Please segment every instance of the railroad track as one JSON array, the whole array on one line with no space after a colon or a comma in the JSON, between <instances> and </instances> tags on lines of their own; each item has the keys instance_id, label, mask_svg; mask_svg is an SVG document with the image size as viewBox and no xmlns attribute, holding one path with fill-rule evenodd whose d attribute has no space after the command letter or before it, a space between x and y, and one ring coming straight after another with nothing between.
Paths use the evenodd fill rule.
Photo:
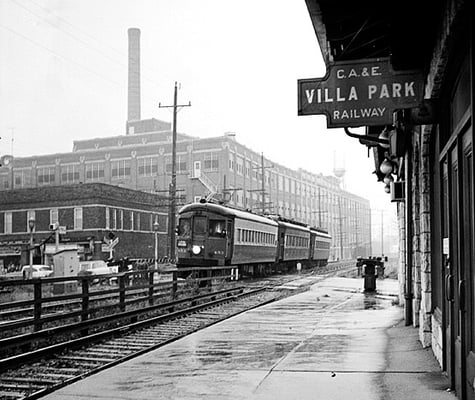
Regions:
<instances>
[{"instance_id":1,"label":"railroad track","mask_svg":"<svg viewBox=\"0 0 475 400\"><path fill-rule=\"evenodd\" d=\"M331 274L354 266L340 265L305 271L300 274L274 276L246 283L246 288L234 288L220 292L222 298L216 299L197 305L192 303L185 308L122 326L36 350L6 359L0 361L0 399L36 399L85 377L167 344L189 334L235 315L297 292L280 287L281 286L310 276ZM304 284L299 290L305 290ZM310 278L308 286L313 282Z\"/></svg>"},{"instance_id":2,"label":"railroad track","mask_svg":"<svg viewBox=\"0 0 475 400\"><path fill-rule=\"evenodd\" d=\"M191 333L237 314L275 300L281 294L260 288L244 292L156 317L103 332L21 355L17 360L20 365L0 373L0 399L35 399L82 378L169 343ZM35 362L24 362L29 359L35 359L42 357ZM16 360L7 360L14 365Z\"/></svg>"}]
</instances>

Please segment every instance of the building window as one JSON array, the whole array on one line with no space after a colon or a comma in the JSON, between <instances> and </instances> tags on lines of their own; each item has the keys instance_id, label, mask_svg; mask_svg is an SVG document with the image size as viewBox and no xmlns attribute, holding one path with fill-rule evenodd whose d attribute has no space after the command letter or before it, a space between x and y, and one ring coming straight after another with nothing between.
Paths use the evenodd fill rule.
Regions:
<instances>
[{"instance_id":1,"label":"building window","mask_svg":"<svg viewBox=\"0 0 475 400\"><path fill-rule=\"evenodd\" d=\"M141 215L138 211L137 215L135 223L136 221L136 229L134 230L139 231L141 230Z\"/></svg>"},{"instance_id":2,"label":"building window","mask_svg":"<svg viewBox=\"0 0 475 400\"><path fill-rule=\"evenodd\" d=\"M245 175L246 177L250 177L250 165L249 161L245 161Z\"/></svg>"},{"instance_id":3,"label":"building window","mask_svg":"<svg viewBox=\"0 0 475 400\"><path fill-rule=\"evenodd\" d=\"M239 175L243 175L244 172L243 159L239 157L237 157L236 160L236 171Z\"/></svg>"},{"instance_id":4,"label":"building window","mask_svg":"<svg viewBox=\"0 0 475 400\"><path fill-rule=\"evenodd\" d=\"M186 173L187 171L187 167L186 156L177 155L176 160L176 172L179 173ZM166 172L171 174L172 170L172 157L166 157Z\"/></svg>"},{"instance_id":5,"label":"building window","mask_svg":"<svg viewBox=\"0 0 475 400\"><path fill-rule=\"evenodd\" d=\"M108 207L106 207L105 212L105 229L110 229L110 208Z\"/></svg>"},{"instance_id":6,"label":"building window","mask_svg":"<svg viewBox=\"0 0 475 400\"><path fill-rule=\"evenodd\" d=\"M45 185L54 184L55 182L55 167L41 167L37 169L38 184L41 185Z\"/></svg>"},{"instance_id":7,"label":"building window","mask_svg":"<svg viewBox=\"0 0 475 400\"><path fill-rule=\"evenodd\" d=\"M14 172L14 187L16 188L20 188L31 187L31 169L16 169Z\"/></svg>"},{"instance_id":8,"label":"building window","mask_svg":"<svg viewBox=\"0 0 475 400\"><path fill-rule=\"evenodd\" d=\"M134 213L132 210L130 213L130 230L132 230L133 232L134 228Z\"/></svg>"},{"instance_id":9,"label":"building window","mask_svg":"<svg viewBox=\"0 0 475 400\"><path fill-rule=\"evenodd\" d=\"M83 228L83 211L82 207L75 207L74 210L74 230L82 230Z\"/></svg>"},{"instance_id":10,"label":"building window","mask_svg":"<svg viewBox=\"0 0 475 400\"><path fill-rule=\"evenodd\" d=\"M103 179L105 175L104 172L104 162L92 162L86 164L86 180L89 181L98 181Z\"/></svg>"},{"instance_id":11,"label":"building window","mask_svg":"<svg viewBox=\"0 0 475 400\"><path fill-rule=\"evenodd\" d=\"M258 172L259 166L257 164L251 163L251 175L253 179L257 180L258 178Z\"/></svg>"},{"instance_id":12,"label":"building window","mask_svg":"<svg viewBox=\"0 0 475 400\"><path fill-rule=\"evenodd\" d=\"M111 229L117 229L117 211L116 209L112 209L112 224Z\"/></svg>"},{"instance_id":13,"label":"building window","mask_svg":"<svg viewBox=\"0 0 475 400\"><path fill-rule=\"evenodd\" d=\"M5 212L4 217L4 233L7 234L11 234L12 232L12 212Z\"/></svg>"},{"instance_id":14,"label":"building window","mask_svg":"<svg viewBox=\"0 0 475 400\"><path fill-rule=\"evenodd\" d=\"M5 189L9 189L9 179L8 174L1 174L0 177L0 190Z\"/></svg>"},{"instance_id":15,"label":"building window","mask_svg":"<svg viewBox=\"0 0 475 400\"><path fill-rule=\"evenodd\" d=\"M128 177L130 177L130 162L129 158L124 160L117 160L111 161L111 177L114 178L118 179Z\"/></svg>"},{"instance_id":16,"label":"building window","mask_svg":"<svg viewBox=\"0 0 475 400\"><path fill-rule=\"evenodd\" d=\"M158 161L156 157L145 157L143 158L138 158L137 163L138 161L138 172L139 176L150 176L157 175L158 171Z\"/></svg>"},{"instance_id":17,"label":"building window","mask_svg":"<svg viewBox=\"0 0 475 400\"><path fill-rule=\"evenodd\" d=\"M124 223L123 225L124 219L123 220L124 214L122 208L120 211L119 209L119 224L117 229L122 230L123 230L123 229Z\"/></svg>"},{"instance_id":18,"label":"building window","mask_svg":"<svg viewBox=\"0 0 475 400\"><path fill-rule=\"evenodd\" d=\"M218 171L219 167L219 154L216 152L209 152L211 153L206 153L204 156L204 163L203 167L205 171L211 172L214 171Z\"/></svg>"},{"instance_id":19,"label":"building window","mask_svg":"<svg viewBox=\"0 0 475 400\"><path fill-rule=\"evenodd\" d=\"M59 224L59 220L58 209L56 208L54 208L50 210L50 224L54 224L58 222Z\"/></svg>"},{"instance_id":20,"label":"building window","mask_svg":"<svg viewBox=\"0 0 475 400\"><path fill-rule=\"evenodd\" d=\"M61 183L63 184L67 184L78 183L80 178L79 177L79 165L73 164L69 165L65 165L61 166Z\"/></svg>"}]
</instances>

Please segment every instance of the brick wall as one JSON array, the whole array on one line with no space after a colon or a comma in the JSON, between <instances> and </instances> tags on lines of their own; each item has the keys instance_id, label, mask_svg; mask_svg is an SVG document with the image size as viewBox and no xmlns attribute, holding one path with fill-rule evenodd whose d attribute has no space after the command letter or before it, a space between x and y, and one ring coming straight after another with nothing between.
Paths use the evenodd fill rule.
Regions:
<instances>
[{"instance_id":1,"label":"brick wall","mask_svg":"<svg viewBox=\"0 0 475 400\"><path fill-rule=\"evenodd\" d=\"M431 345L431 335L432 327L431 320L432 306L431 273L431 191L430 176L431 172L430 165L430 130L423 129L421 135L420 191L420 255L421 259L420 272L421 299L419 321L419 336L422 344L425 348Z\"/></svg>"},{"instance_id":2,"label":"brick wall","mask_svg":"<svg viewBox=\"0 0 475 400\"><path fill-rule=\"evenodd\" d=\"M94 206L92 207L83 207L83 229L90 229L92 228L97 229L101 229L99 228L105 229L105 206ZM61 224L61 217L60 219L60 226Z\"/></svg>"}]
</instances>

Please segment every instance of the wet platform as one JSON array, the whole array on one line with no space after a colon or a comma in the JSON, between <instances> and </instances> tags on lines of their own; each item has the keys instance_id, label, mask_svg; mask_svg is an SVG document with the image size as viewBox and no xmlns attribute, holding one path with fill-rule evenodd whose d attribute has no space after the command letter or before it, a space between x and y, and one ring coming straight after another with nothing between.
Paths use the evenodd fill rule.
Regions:
<instances>
[{"instance_id":1,"label":"wet platform","mask_svg":"<svg viewBox=\"0 0 475 400\"><path fill-rule=\"evenodd\" d=\"M429 349L422 349L417 339L417 330L403 325L401 308L395 304L398 282L390 280L378 281L378 292L373 294L362 293L362 279L338 278L319 279L309 290L234 317L142 356L92 376L44 397L49 400L98 399L292 399L352 400L405 399L455 400L455 396L447 391L448 384ZM308 279L302 285L309 285Z\"/></svg>"}]
</instances>

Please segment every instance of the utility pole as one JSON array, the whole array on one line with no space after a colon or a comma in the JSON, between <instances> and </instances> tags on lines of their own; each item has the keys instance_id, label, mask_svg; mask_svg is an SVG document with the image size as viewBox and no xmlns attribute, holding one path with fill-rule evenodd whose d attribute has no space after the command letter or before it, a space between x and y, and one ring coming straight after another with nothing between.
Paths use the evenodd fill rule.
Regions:
<instances>
[{"instance_id":1,"label":"utility pole","mask_svg":"<svg viewBox=\"0 0 475 400\"><path fill-rule=\"evenodd\" d=\"M341 214L341 196L339 196L338 199L338 205L339 223L340 243L340 260L343 260L343 231L342 222L343 218Z\"/></svg>"},{"instance_id":2,"label":"utility pole","mask_svg":"<svg viewBox=\"0 0 475 400\"><path fill-rule=\"evenodd\" d=\"M322 221L322 214L328 214L328 211L326 210L322 210L322 202L321 198L322 198L321 188L319 186L318 189L318 197L317 195L318 201L318 210L316 211L312 211L313 214L318 214L318 228L327 229L328 229L328 225L323 226ZM329 223L328 220L327 223Z\"/></svg>"},{"instance_id":3,"label":"utility pole","mask_svg":"<svg viewBox=\"0 0 475 400\"><path fill-rule=\"evenodd\" d=\"M321 222L321 215L322 211L321 208L321 189L322 188L318 187L318 225L320 229L322 225Z\"/></svg>"},{"instance_id":4,"label":"utility pole","mask_svg":"<svg viewBox=\"0 0 475 400\"><path fill-rule=\"evenodd\" d=\"M172 171L171 182L169 186L169 202L168 233L169 237L168 250L168 255L169 259L175 259L175 234L176 212L176 160L177 122L177 111L178 107L184 107L191 106L191 102L185 105L177 105L177 82L175 82L174 91L174 101L173 105L162 106L159 102L159 108L173 108L173 122L172 145Z\"/></svg>"},{"instance_id":5,"label":"utility pole","mask_svg":"<svg viewBox=\"0 0 475 400\"><path fill-rule=\"evenodd\" d=\"M14 147L14 139L15 127L11 127L9 128L11 132L11 156L13 157L14 153L13 155Z\"/></svg>"},{"instance_id":6,"label":"utility pole","mask_svg":"<svg viewBox=\"0 0 475 400\"><path fill-rule=\"evenodd\" d=\"M264 214L265 210L265 174L264 159L263 152L261 152L261 196L262 214Z\"/></svg>"},{"instance_id":7,"label":"utility pole","mask_svg":"<svg viewBox=\"0 0 475 400\"><path fill-rule=\"evenodd\" d=\"M251 188L252 186L252 170L255 169L260 169L261 171L261 188L259 189L250 189L249 192L261 192L261 213L264 214L266 206L265 197L265 169L268 168L273 168L274 166L273 164L268 166L265 166L263 153L261 151L261 166L251 167ZM269 197L269 207L271 203L270 200L270 195Z\"/></svg>"}]
</instances>

